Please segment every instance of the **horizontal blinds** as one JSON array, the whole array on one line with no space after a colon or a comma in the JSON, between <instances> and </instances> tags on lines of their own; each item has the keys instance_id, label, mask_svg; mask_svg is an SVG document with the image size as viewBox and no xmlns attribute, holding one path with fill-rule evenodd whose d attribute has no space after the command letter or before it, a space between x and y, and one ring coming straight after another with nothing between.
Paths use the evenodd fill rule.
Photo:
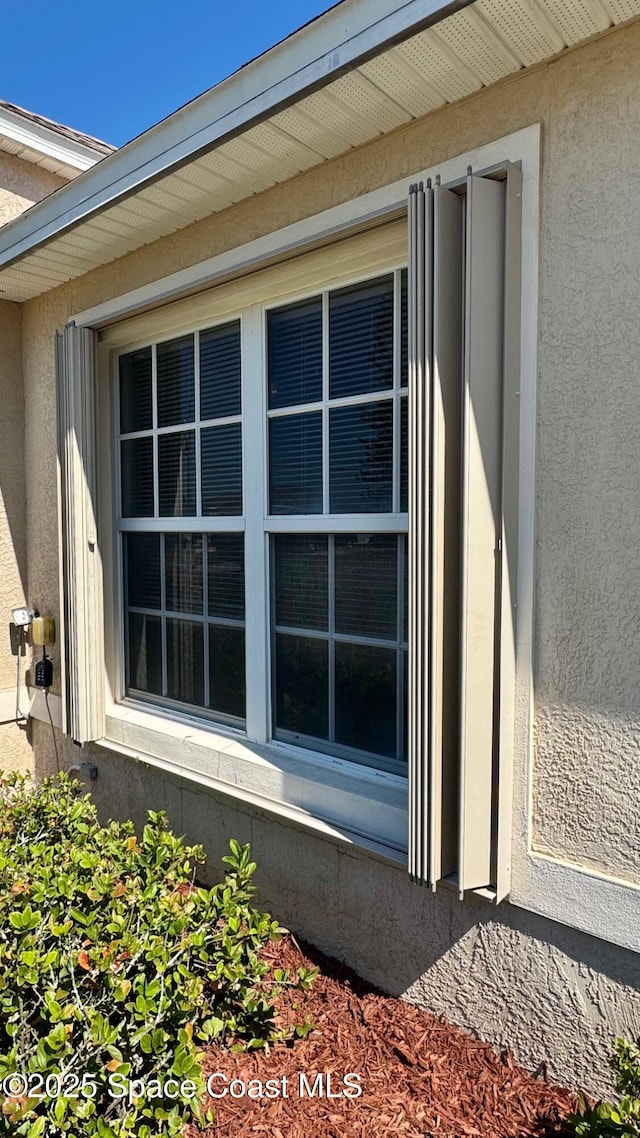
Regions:
<instances>
[{"instance_id":1,"label":"horizontal blinds","mask_svg":"<svg viewBox=\"0 0 640 1138\"><path fill-rule=\"evenodd\" d=\"M97 474L96 457L95 333L71 324L56 336L56 379L59 488L60 503L61 605L63 616L62 659L63 709L63 731L79 744L104 736L104 672L102 569L97 536L96 511Z\"/></svg>"},{"instance_id":2,"label":"horizontal blinds","mask_svg":"<svg viewBox=\"0 0 640 1138\"><path fill-rule=\"evenodd\" d=\"M414 880L433 887L444 877L456 882L460 891L490 887L500 899L508 893L515 670L515 582L517 509L520 229L519 171L510 168L489 178L471 174L455 191L436 185L433 191L412 187L409 197L409 491L410 513L409 568L410 632L409 709L409 872Z\"/></svg>"},{"instance_id":3,"label":"horizontal blinds","mask_svg":"<svg viewBox=\"0 0 640 1138\"><path fill-rule=\"evenodd\" d=\"M218 284L207 290L144 314L130 318L100 331L100 342L115 348L160 339L207 324L225 320L253 304L274 303L336 286L361 275L370 275L406 261L406 224L404 220L392 222L291 258L285 261Z\"/></svg>"}]
</instances>

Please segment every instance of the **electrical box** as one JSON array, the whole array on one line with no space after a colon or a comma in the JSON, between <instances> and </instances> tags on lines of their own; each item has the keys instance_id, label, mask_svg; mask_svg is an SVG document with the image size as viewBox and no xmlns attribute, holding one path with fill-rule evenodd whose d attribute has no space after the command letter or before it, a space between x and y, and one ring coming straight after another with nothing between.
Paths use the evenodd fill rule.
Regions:
<instances>
[{"instance_id":1,"label":"electrical box","mask_svg":"<svg viewBox=\"0 0 640 1138\"><path fill-rule=\"evenodd\" d=\"M55 619L51 617L36 616L33 620L31 627L31 640L34 645L43 646L53 646L55 643Z\"/></svg>"},{"instance_id":2,"label":"electrical box","mask_svg":"<svg viewBox=\"0 0 640 1138\"><path fill-rule=\"evenodd\" d=\"M50 688L53 682L53 664L50 658L45 657L36 663L35 668L35 687L45 689Z\"/></svg>"}]
</instances>

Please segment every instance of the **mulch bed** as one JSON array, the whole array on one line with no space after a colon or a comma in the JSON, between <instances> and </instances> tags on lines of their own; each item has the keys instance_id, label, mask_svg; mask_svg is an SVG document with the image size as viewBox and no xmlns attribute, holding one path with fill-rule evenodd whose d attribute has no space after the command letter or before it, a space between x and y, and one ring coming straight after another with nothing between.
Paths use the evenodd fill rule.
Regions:
<instances>
[{"instance_id":1,"label":"mulch bed","mask_svg":"<svg viewBox=\"0 0 640 1138\"><path fill-rule=\"evenodd\" d=\"M473 1138L545 1138L567 1133L563 1120L576 1104L571 1092L531 1076L517 1065L508 1051L498 1056L489 1044L404 1001L382 995L341 966L289 937L267 949L275 967L320 966L320 973L309 993L294 992L279 1011L279 1021L301 1023L308 1014L315 1021L315 1030L292 1045L278 1045L269 1052L234 1053L212 1049L205 1065L207 1073L220 1072L230 1080L283 1080L289 1097L270 1098L224 1097L216 1102L216 1123L207 1130L207 1138L245 1138L256 1135L272 1138L382 1138L393 1134L407 1138ZM343 1074L353 1071L361 1076L362 1095L357 1098L308 1097L300 1083L301 1071L312 1087L316 1073L331 1076L331 1092L341 1092Z\"/></svg>"}]
</instances>

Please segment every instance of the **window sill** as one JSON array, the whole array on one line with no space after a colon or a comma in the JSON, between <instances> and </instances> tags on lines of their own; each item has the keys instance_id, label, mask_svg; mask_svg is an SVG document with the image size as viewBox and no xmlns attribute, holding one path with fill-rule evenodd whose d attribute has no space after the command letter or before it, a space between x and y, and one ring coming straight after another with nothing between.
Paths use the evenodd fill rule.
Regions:
<instances>
[{"instance_id":1,"label":"window sill","mask_svg":"<svg viewBox=\"0 0 640 1138\"><path fill-rule=\"evenodd\" d=\"M365 850L406 867L407 829L407 784L404 778L281 742L255 744L236 731L216 726L214 730L187 716L155 711L127 702L111 706L106 716L106 734L99 745L254 807L262 809L330 838Z\"/></svg>"}]
</instances>

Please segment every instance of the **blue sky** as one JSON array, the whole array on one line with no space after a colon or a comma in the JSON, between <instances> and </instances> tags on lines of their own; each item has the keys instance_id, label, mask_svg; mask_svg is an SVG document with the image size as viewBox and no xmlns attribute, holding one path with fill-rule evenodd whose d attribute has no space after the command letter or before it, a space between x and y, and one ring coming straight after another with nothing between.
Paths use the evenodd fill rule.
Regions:
<instances>
[{"instance_id":1,"label":"blue sky","mask_svg":"<svg viewBox=\"0 0 640 1138\"><path fill-rule=\"evenodd\" d=\"M208 0L155 0L107 0L107 4L88 0L36 0L31 4L3 4L0 50L0 97L117 145L122 145L332 5L330 0Z\"/></svg>"}]
</instances>

